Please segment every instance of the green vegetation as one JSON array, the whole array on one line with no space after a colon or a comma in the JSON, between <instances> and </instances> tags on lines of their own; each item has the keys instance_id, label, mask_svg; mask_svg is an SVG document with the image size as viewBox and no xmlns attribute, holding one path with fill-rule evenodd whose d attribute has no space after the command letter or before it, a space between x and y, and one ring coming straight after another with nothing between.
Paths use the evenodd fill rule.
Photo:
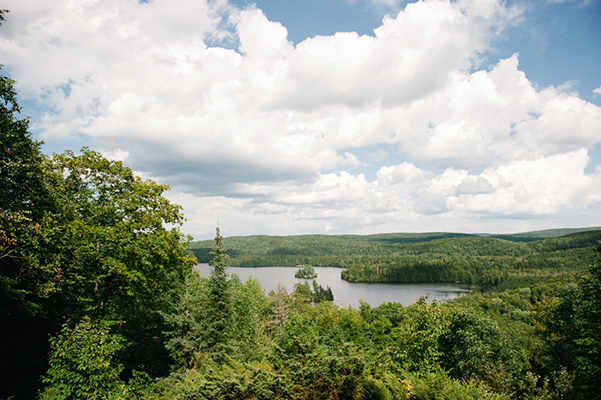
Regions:
<instances>
[{"instance_id":1,"label":"green vegetation","mask_svg":"<svg viewBox=\"0 0 601 400\"><path fill-rule=\"evenodd\" d=\"M561 275L556 281L522 288L468 296L443 304L422 299L409 307L387 302L375 308L363 303L359 309L340 308L328 301L312 306L307 300L308 285L298 284L290 295L282 287L266 296L256 289L254 280L243 283L233 278L228 281L232 294L233 314L231 352L219 362L208 352L198 351L191 355L191 365L174 369L171 375L145 384L144 398L157 399L171 398L314 399L344 398L361 399L598 399L600 358L599 309L601 294L601 255L574 284L563 284ZM208 294L209 280L200 278L189 295L200 300ZM252 309L254 319L246 319Z\"/></svg>"},{"instance_id":2,"label":"green vegetation","mask_svg":"<svg viewBox=\"0 0 601 400\"><path fill-rule=\"evenodd\" d=\"M590 231L549 239L533 241L527 243L513 242L501 239L479 237L444 239L428 243L408 246L405 250L405 254L383 260L352 265L340 275L344 279L355 282L456 282L475 283L502 288L530 285L554 279L558 276L583 271L595 258L594 246L601 238L601 231Z\"/></svg>"},{"instance_id":3,"label":"green vegetation","mask_svg":"<svg viewBox=\"0 0 601 400\"><path fill-rule=\"evenodd\" d=\"M224 243L232 257L229 263L233 266L251 267L270 266L290 266L302 263L320 266L332 266L348 268L340 273L343 279L353 282L453 282L476 283L499 289L511 288L523 285L532 285L554 279L561 275L570 275L585 270L595 258L594 246L601 238L601 229L572 229L543 231L499 237L437 233L425 234L394 234L359 236L347 235L335 236L313 235L278 237L258 236L225 238ZM188 249L201 261L207 261L208 241L189 243Z\"/></svg>"},{"instance_id":4,"label":"green vegetation","mask_svg":"<svg viewBox=\"0 0 601 400\"><path fill-rule=\"evenodd\" d=\"M240 237L229 237L224 239L224 243L231 258L229 266L240 267L288 266L304 265L341 267L390 253L399 245L428 242L438 239L456 237L471 237L471 235L450 233L400 233L396 234L383 234L363 236L355 235L312 235L290 236L267 236L263 235ZM197 258L200 263L208 263L212 258L210 254L212 247L212 240L206 240L190 243L188 248Z\"/></svg>"},{"instance_id":5,"label":"green vegetation","mask_svg":"<svg viewBox=\"0 0 601 400\"><path fill-rule=\"evenodd\" d=\"M323 301L333 301L334 297L331 289L329 286L325 289L314 280L312 283L312 290L308 282L303 283L296 283L294 287L294 294L298 299L302 299L316 303Z\"/></svg>"},{"instance_id":6,"label":"green vegetation","mask_svg":"<svg viewBox=\"0 0 601 400\"><path fill-rule=\"evenodd\" d=\"M224 239L218 229L209 249L212 268L209 278L201 278L193 267L196 262L188 250L188 239L178 231L183 219L180 208L161 196L168 187L137 178L129 168L87 149L46 158L28 131L28 120L16 118L19 111L12 81L0 76L0 313L3 328L0 332L0 398L25 399L405 399L410 400L451 399L601 399L601 249L598 230L529 240L450 234L399 234L364 236L259 237ZM363 302L359 309L336 307L330 289L299 283L289 295L283 287L266 295L257 280L243 281L228 274L228 264L307 259L314 260L304 264L349 266L347 279L384 280L470 280L490 284L490 290L440 304L423 298L409 306L389 302L373 307ZM205 243L189 245L204 255Z\"/></svg>"},{"instance_id":7,"label":"green vegetation","mask_svg":"<svg viewBox=\"0 0 601 400\"><path fill-rule=\"evenodd\" d=\"M295 272L294 277L297 278L312 279L317 277L317 274L312 266L299 266L300 268Z\"/></svg>"}]
</instances>

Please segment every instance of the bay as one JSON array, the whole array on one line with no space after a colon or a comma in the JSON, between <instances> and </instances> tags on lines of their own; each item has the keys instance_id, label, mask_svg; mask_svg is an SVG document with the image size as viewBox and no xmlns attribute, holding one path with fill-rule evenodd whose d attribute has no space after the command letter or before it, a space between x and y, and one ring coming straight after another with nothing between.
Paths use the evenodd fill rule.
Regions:
<instances>
[{"instance_id":1,"label":"bay","mask_svg":"<svg viewBox=\"0 0 601 400\"><path fill-rule=\"evenodd\" d=\"M428 301L435 299L443 301L452 299L469 293L479 287L477 285L454 283L352 283L341 279L340 274L343 269L332 267L314 267L317 274L316 282L324 288L330 287L334 295L334 303L340 306L351 306L358 309L361 300L375 307L385 302L396 302L407 306L413 303L423 296L429 296ZM250 276L259 280L266 294L277 289L278 284L284 286L290 294L294 290L294 283L303 283L308 280L311 286L313 280L294 278L296 267L272 267L250 268L228 267L229 274L237 274L244 283ZM203 277L208 277L210 270L209 264L198 264L197 268Z\"/></svg>"}]
</instances>

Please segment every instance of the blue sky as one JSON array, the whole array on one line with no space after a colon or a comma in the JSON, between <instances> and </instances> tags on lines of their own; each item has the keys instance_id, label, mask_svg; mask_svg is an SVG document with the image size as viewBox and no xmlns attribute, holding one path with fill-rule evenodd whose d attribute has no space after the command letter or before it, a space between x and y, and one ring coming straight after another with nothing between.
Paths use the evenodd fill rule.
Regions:
<instances>
[{"instance_id":1,"label":"blue sky","mask_svg":"<svg viewBox=\"0 0 601 400\"><path fill-rule=\"evenodd\" d=\"M331 233L370 233L412 231L507 232L601 225L601 0L570 0L426 0L419 2L388 0L229 1L183 0L92 0L85 2L34 0L6 0L3 6L11 11L0 30L0 57L4 73L17 80L19 98L36 137L45 140L44 151L49 154L86 145L112 159L122 160L140 175L172 186L168 197L183 207L188 220L182 230L198 239L212 238L217 222L225 235Z\"/></svg>"},{"instance_id":2,"label":"blue sky","mask_svg":"<svg viewBox=\"0 0 601 400\"><path fill-rule=\"evenodd\" d=\"M514 27L508 28L490 50L486 52L491 61L504 57L509 57L516 52L520 52L520 69L525 72L531 81L542 87L553 85L558 86L570 81L575 81L574 88L579 91L583 99L601 106L601 95L593 96L593 90L599 87L601 56L601 2L597 0L593 1L576 1L520 0L505 2L509 7L514 6L523 9L523 20ZM254 2L238 0L233 3L242 8L254 4L264 12L269 19L283 24L288 29L288 39L295 43L299 43L308 38L318 35L332 35L337 32L354 31L362 35L373 35L373 30L381 25L383 17L399 11L408 1L397 1L394 8L363 0L318 0L291 2L272 0L261 0Z\"/></svg>"}]
</instances>

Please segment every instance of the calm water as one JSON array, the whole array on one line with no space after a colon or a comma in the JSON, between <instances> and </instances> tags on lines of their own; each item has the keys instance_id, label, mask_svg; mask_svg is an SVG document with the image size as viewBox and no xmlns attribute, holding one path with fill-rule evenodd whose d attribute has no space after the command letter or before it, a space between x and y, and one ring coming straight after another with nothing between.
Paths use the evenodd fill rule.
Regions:
<instances>
[{"instance_id":1,"label":"calm water","mask_svg":"<svg viewBox=\"0 0 601 400\"><path fill-rule=\"evenodd\" d=\"M362 300L375 307L385 302L397 302L406 306L411 304L423 296L430 295L429 299L449 300L466 294L477 288L477 285L449 283L350 283L340 278L341 269L332 267L314 267L318 275L316 282L325 288L330 287L334 295L334 302L341 306L348 305L358 308ZM251 277L258 279L267 294L272 290L276 290L278 284L285 286L288 292L292 292L295 283L308 281L311 285L311 280L294 278L295 267L273 267L249 268L229 267L229 274L237 274L244 281ZM200 272L201 276L209 277L209 264L200 264L196 267Z\"/></svg>"}]
</instances>

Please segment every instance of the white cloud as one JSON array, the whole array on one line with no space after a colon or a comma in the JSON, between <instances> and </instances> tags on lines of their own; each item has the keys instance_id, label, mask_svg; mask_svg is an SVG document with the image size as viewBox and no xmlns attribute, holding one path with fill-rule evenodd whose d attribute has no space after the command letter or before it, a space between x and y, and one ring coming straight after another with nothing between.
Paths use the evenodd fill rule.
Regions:
<instances>
[{"instance_id":1,"label":"white cloud","mask_svg":"<svg viewBox=\"0 0 601 400\"><path fill-rule=\"evenodd\" d=\"M119 149L114 149L112 150L100 150L100 152L106 159L114 161L123 161L129 156L129 152Z\"/></svg>"},{"instance_id":2,"label":"white cloud","mask_svg":"<svg viewBox=\"0 0 601 400\"><path fill-rule=\"evenodd\" d=\"M500 60L488 69L479 69L482 54L506 25L519 20L519 11L506 8L501 0L427 0L409 4L394 17L387 17L371 37L349 32L311 38L295 46L288 41L286 27L269 20L255 6L241 11L223 1L155 0L144 5L133 0L73 1L7 0L10 17L0 30L0 50L22 97L40 100L51 111L31 124L47 142L82 135L109 157L125 160L135 169L174 186L173 199L185 205L189 232L212 232L216 222L231 224L238 233L282 233L363 231L376 229L421 230L439 223L481 230L464 219L577 213L577 208L598 207L598 176L585 173L588 149L601 140L601 109L564 88L535 88L519 68L519 55ZM361 169L374 161L381 167L370 181ZM220 38L240 45L237 49L216 46ZM360 157L362 147L379 149Z\"/></svg>"},{"instance_id":3,"label":"white cloud","mask_svg":"<svg viewBox=\"0 0 601 400\"><path fill-rule=\"evenodd\" d=\"M594 88L593 93L597 94L601 94L601 87L595 89Z\"/></svg>"},{"instance_id":4,"label":"white cloud","mask_svg":"<svg viewBox=\"0 0 601 400\"><path fill-rule=\"evenodd\" d=\"M479 194L486 194L494 192L495 190L491 183L484 177L480 176L472 176L470 175L465 178L457 187L458 194L466 194L470 195Z\"/></svg>"}]
</instances>

